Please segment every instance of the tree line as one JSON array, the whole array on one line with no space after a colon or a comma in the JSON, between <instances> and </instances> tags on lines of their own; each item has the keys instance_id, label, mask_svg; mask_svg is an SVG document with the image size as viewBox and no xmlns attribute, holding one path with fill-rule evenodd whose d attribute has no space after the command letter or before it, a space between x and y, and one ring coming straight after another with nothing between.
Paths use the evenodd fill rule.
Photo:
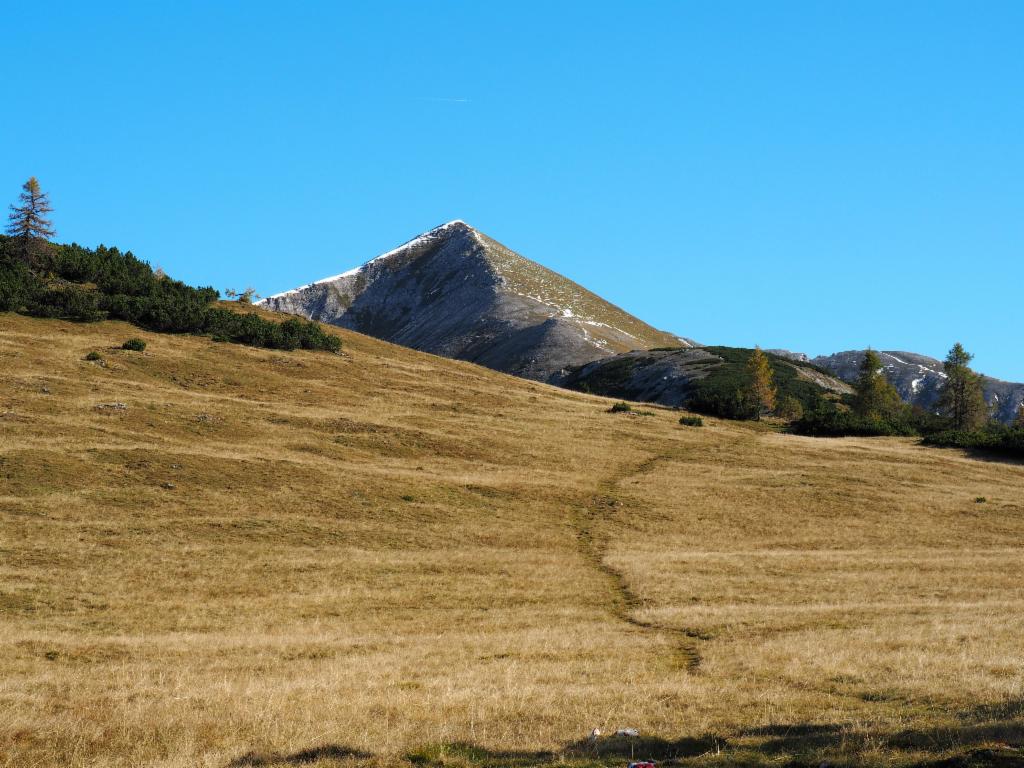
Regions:
<instances>
[{"instance_id":1,"label":"tree line","mask_svg":"<svg viewBox=\"0 0 1024 768\"><path fill-rule=\"evenodd\" d=\"M793 433L825 437L854 436L921 436L926 444L969 448L1024 455L1024 403L1020 407L1014 423L1008 426L996 420L984 397L982 377L970 368L973 357L959 341L952 347L943 362L944 382L932 411L905 403L886 375L880 355L874 349L867 349L852 387L854 393L846 395L830 394L793 376L793 366L772 357L758 347L749 352L725 348L707 348L730 363L698 383L688 405L694 410L734 419L759 419L771 415L786 422ZM737 353L747 355L741 370L737 364L741 360ZM779 376L789 376L779 387Z\"/></svg>"},{"instance_id":2,"label":"tree line","mask_svg":"<svg viewBox=\"0 0 1024 768\"><path fill-rule=\"evenodd\" d=\"M867 350L853 386L855 393L844 402L822 400L818 407L793 424L792 428L796 433L825 436L864 435L903 435L923 437L926 444L990 450L1016 454L1024 453L1024 403L1020 408L1013 424L1005 425L998 421L984 398L982 377L969 367L973 357L958 341L949 351L943 363L943 383L932 412L904 403L895 388L886 376L880 356L872 349Z\"/></svg>"},{"instance_id":3,"label":"tree line","mask_svg":"<svg viewBox=\"0 0 1024 768\"><path fill-rule=\"evenodd\" d=\"M0 311L12 311L34 316L89 322L105 319L125 320L150 331L203 334L218 340L276 349L308 349L338 351L342 343L336 335L326 333L318 324L294 317L278 324L251 311L243 313L215 306L220 294L210 286L197 288L173 279L130 253L101 245L94 249L50 242L56 233L50 218L53 208L34 176L24 184L17 204L11 206L6 236L0 236ZM235 296L247 304L253 294L249 289Z\"/></svg>"}]
</instances>

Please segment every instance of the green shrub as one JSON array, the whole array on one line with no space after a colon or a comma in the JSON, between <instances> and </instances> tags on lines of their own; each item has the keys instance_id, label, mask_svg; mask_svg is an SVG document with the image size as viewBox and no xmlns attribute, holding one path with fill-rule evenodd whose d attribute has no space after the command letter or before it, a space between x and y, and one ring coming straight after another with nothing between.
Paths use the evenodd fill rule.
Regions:
<instances>
[{"instance_id":1,"label":"green shrub","mask_svg":"<svg viewBox=\"0 0 1024 768\"><path fill-rule=\"evenodd\" d=\"M632 412L632 407L629 403L623 402L617 402L610 407L608 412L613 413Z\"/></svg>"},{"instance_id":2,"label":"green shrub","mask_svg":"<svg viewBox=\"0 0 1024 768\"><path fill-rule=\"evenodd\" d=\"M123 350L142 352L146 349L147 344L145 340L136 337L126 340L122 345Z\"/></svg>"},{"instance_id":3,"label":"green shrub","mask_svg":"<svg viewBox=\"0 0 1024 768\"><path fill-rule=\"evenodd\" d=\"M85 322L93 322L105 319L106 313L102 310L99 294L92 290L88 290L73 284L60 284L53 287L40 287L34 291L26 304L26 313L39 317L55 318Z\"/></svg>"},{"instance_id":4,"label":"green shrub","mask_svg":"<svg viewBox=\"0 0 1024 768\"><path fill-rule=\"evenodd\" d=\"M693 427L703 427L704 423L702 418L698 416L683 416L678 420L681 425Z\"/></svg>"},{"instance_id":5,"label":"green shrub","mask_svg":"<svg viewBox=\"0 0 1024 768\"><path fill-rule=\"evenodd\" d=\"M102 355L98 351L91 351L85 355L84 360L93 362L103 360Z\"/></svg>"},{"instance_id":6,"label":"green shrub","mask_svg":"<svg viewBox=\"0 0 1024 768\"><path fill-rule=\"evenodd\" d=\"M950 447L987 452L1019 457L1024 457L1024 428L1007 426L993 421L982 429L974 431L962 431L950 430L935 432L924 437L923 444L941 447Z\"/></svg>"},{"instance_id":7,"label":"green shrub","mask_svg":"<svg viewBox=\"0 0 1024 768\"><path fill-rule=\"evenodd\" d=\"M819 437L870 436L914 436L919 435L932 428L929 421L930 417L922 411L915 411L909 408L902 408L887 415L861 416L850 410L848 406L820 397L811 409L805 412L803 416L790 425L790 431L796 434Z\"/></svg>"},{"instance_id":8,"label":"green shrub","mask_svg":"<svg viewBox=\"0 0 1024 768\"><path fill-rule=\"evenodd\" d=\"M211 335L214 339L284 350L304 349L337 352L341 349L341 340L337 336L325 332L318 324L298 318L291 318L281 323L269 321L255 314L240 314L226 309L212 308L208 312L202 331Z\"/></svg>"},{"instance_id":9,"label":"green shrub","mask_svg":"<svg viewBox=\"0 0 1024 768\"><path fill-rule=\"evenodd\" d=\"M588 365L572 368L564 383L567 387L578 391L597 394L608 397L626 398L631 396L629 382L636 368L642 361L638 358L623 356L611 358L594 367Z\"/></svg>"},{"instance_id":10,"label":"green shrub","mask_svg":"<svg viewBox=\"0 0 1024 768\"><path fill-rule=\"evenodd\" d=\"M94 250L76 245L54 245L50 251L45 278L28 268L18 254L13 239L0 235L0 311L14 311L36 316L90 322L107 318L124 320L142 328L157 332L207 334L231 342L281 349L341 350L339 337L324 332L317 324L295 318L277 323L254 314L241 315L211 306L218 298L217 291L209 287L196 288L169 278L132 254L100 245Z\"/></svg>"},{"instance_id":11,"label":"green shrub","mask_svg":"<svg viewBox=\"0 0 1024 768\"><path fill-rule=\"evenodd\" d=\"M800 400L791 395L785 395L780 398L774 413L779 417L788 421L793 421L801 419L804 414L804 408Z\"/></svg>"},{"instance_id":12,"label":"green shrub","mask_svg":"<svg viewBox=\"0 0 1024 768\"><path fill-rule=\"evenodd\" d=\"M737 389L730 393L709 387L697 387L686 403L686 407L691 410L706 414L734 420L747 420L754 419L757 413L756 409L752 407L749 399L744 397L741 390Z\"/></svg>"},{"instance_id":13,"label":"green shrub","mask_svg":"<svg viewBox=\"0 0 1024 768\"><path fill-rule=\"evenodd\" d=\"M704 349L723 360L723 364L710 368L707 375L695 381L685 406L690 410L718 417L743 420L758 418L758 409L742 394L749 381L747 365L753 351L749 349L712 346ZM790 412L795 412L797 406L806 413L820 397L820 386L799 376L797 363L769 353L768 358L781 407L785 402ZM815 368L806 364L799 365L805 368Z\"/></svg>"}]
</instances>

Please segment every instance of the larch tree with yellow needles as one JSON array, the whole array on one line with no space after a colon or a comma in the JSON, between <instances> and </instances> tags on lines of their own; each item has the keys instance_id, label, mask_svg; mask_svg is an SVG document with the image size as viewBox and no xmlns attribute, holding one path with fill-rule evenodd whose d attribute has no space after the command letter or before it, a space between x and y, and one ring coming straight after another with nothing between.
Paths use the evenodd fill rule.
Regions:
<instances>
[{"instance_id":1,"label":"larch tree with yellow needles","mask_svg":"<svg viewBox=\"0 0 1024 768\"><path fill-rule=\"evenodd\" d=\"M775 408L777 391L774 382L774 375L767 355L757 346L749 359L747 368L749 377L749 382L745 393L747 402L754 417L758 419L765 413L771 412Z\"/></svg>"}]
</instances>

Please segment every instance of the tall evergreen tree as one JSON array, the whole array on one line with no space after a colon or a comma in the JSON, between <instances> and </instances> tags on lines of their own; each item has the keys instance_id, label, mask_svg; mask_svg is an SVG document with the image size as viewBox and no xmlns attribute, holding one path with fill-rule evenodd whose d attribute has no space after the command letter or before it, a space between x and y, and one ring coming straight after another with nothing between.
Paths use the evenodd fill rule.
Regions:
<instances>
[{"instance_id":1,"label":"tall evergreen tree","mask_svg":"<svg viewBox=\"0 0 1024 768\"><path fill-rule=\"evenodd\" d=\"M980 376L970 369L969 364L974 357L958 342L949 352L943 364L946 379L937 404L940 412L951 419L955 430L974 430L982 426L988 418L988 407L984 399Z\"/></svg>"},{"instance_id":2,"label":"tall evergreen tree","mask_svg":"<svg viewBox=\"0 0 1024 768\"><path fill-rule=\"evenodd\" d=\"M49 202L48 195L42 191L39 182L35 177L31 177L23 186L23 190L19 197L19 205L12 205L7 228L7 233L16 239L18 248L23 258L31 263L38 259L47 249L49 240L55 233L51 221L46 217L53 210Z\"/></svg>"},{"instance_id":3,"label":"tall evergreen tree","mask_svg":"<svg viewBox=\"0 0 1024 768\"><path fill-rule=\"evenodd\" d=\"M744 395L751 412L759 419L761 415L774 409L776 401L776 390L773 373L768 356L759 347L755 347L747 366L749 381Z\"/></svg>"},{"instance_id":4,"label":"tall evergreen tree","mask_svg":"<svg viewBox=\"0 0 1024 768\"><path fill-rule=\"evenodd\" d=\"M1024 402L1022 402L1018 409L1014 424L1015 428L1024 430Z\"/></svg>"},{"instance_id":5,"label":"tall evergreen tree","mask_svg":"<svg viewBox=\"0 0 1024 768\"><path fill-rule=\"evenodd\" d=\"M860 416L867 418L887 418L899 411L902 406L902 402L896 389L885 376L881 359L877 352L869 348L866 352L860 368L859 374L854 386L856 391L853 403L853 411Z\"/></svg>"}]
</instances>

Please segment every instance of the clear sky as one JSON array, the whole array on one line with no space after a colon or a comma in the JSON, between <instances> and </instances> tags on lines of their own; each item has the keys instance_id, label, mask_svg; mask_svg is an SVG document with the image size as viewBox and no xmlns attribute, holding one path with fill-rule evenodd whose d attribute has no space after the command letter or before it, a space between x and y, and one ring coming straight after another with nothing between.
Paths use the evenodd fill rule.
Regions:
<instances>
[{"instance_id":1,"label":"clear sky","mask_svg":"<svg viewBox=\"0 0 1024 768\"><path fill-rule=\"evenodd\" d=\"M975 353L977 370L1024 382L1024 2L849 1L783 2L381 2L82 2L5 3L2 13L3 115L0 121L0 184L12 202L25 178L35 174L53 197L59 240L120 246L192 283L275 292L343 271L441 222L459 218L659 327L708 343L789 348L815 354L870 346L942 356L957 339Z\"/></svg>"}]
</instances>

